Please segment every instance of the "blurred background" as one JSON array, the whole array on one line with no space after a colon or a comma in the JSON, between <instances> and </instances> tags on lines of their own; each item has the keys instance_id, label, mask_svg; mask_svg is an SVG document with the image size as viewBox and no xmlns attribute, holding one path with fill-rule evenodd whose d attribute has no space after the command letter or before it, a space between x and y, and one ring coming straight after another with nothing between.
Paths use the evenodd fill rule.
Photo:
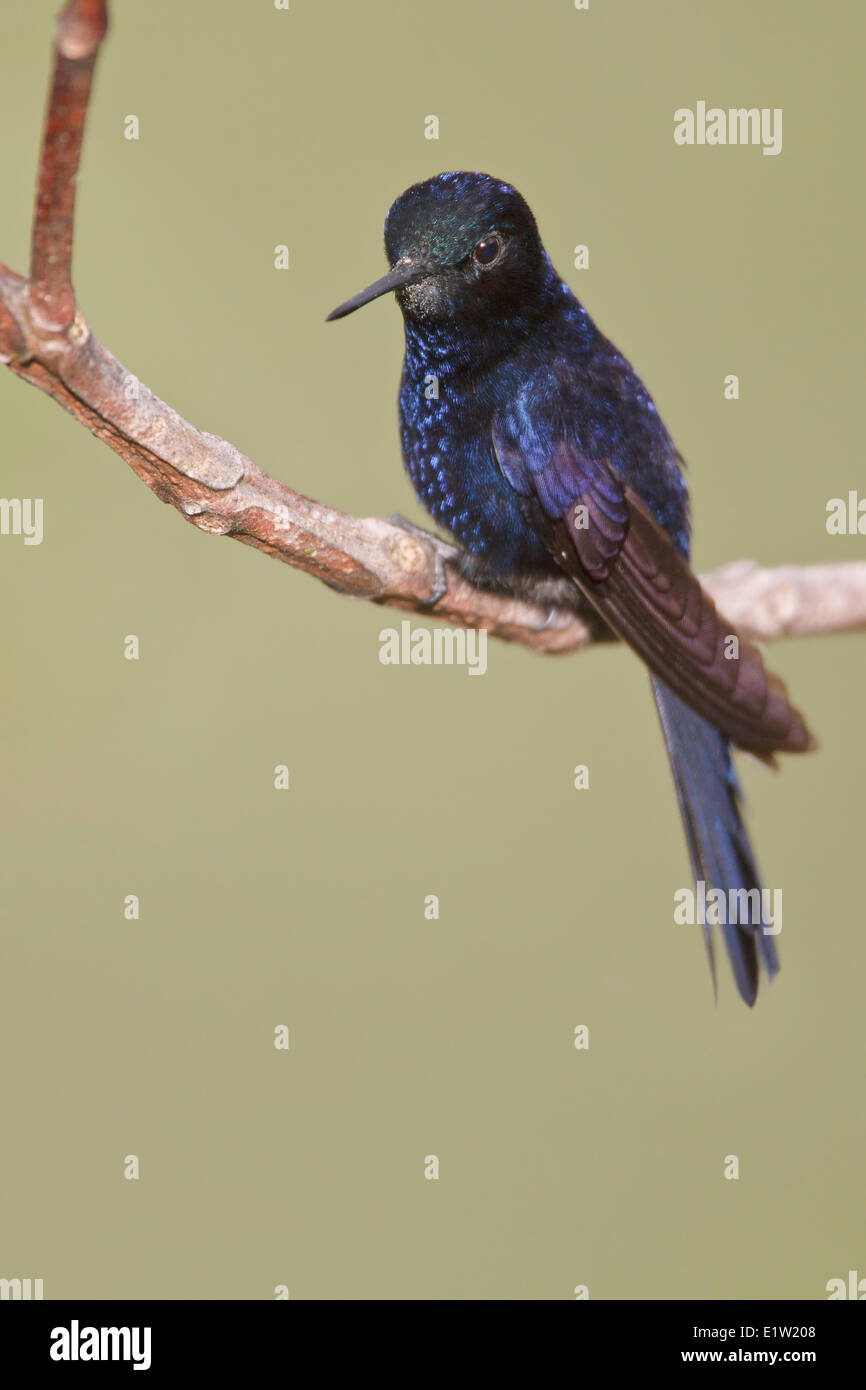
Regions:
<instances>
[{"instance_id":1,"label":"blurred background","mask_svg":"<svg viewBox=\"0 0 866 1390\"><path fill-rule=\"evenodd\" d=\"M721 960L715 1005L700 929L673 925L673 892L690 882L684 839L646 674L625 649L553 659L491 641L483 679L455 667L382 667L378 634L402 615L344 597L242 546L196 532L49 398L0 376L3 496L44 498L44 543L0 537L3 781L0 1107L5 1118L0 1277L42 1277L45 1297L272 1298L278 1284L300 1299L570 1299L580 1284L595 1298L824 1298L826 1281L866 1267L862 1181L864 1159L863 636L787 641L768 653L823 743L819 755L786 761L777 776L740 760L754 841L767 884L783 890L782 974L748 1011ZM401 465L395 413L403 334L397 305L385 300L339 326L323 322L331 307L382 273L384 213L405 186L446 168L482 169L516 184L532 206L554 263L644 378L691 468L695 564L839 562L864 557L864 538L827 536L826 501L862 486L862 210L858 126L863 7L802 0L573 4L293 0L289 12L221 0L117 2L97 72L81 170L74 270L79 303L94 332L125 366L198 426L223 435L292 487L360 515L400 512L425 525ZM56 0L0 13L2 168L0 258L24 272ZM675 146L672 113L697 104L784 108L783 151ZM273 790L277 763L290 766L290 791ZM573 790L574 765L589 766L590 790ZM589 246L590 269L572 269L575 245ZM740 400L723 398L726 374L740 376ZM290 246L290 270L273 269L278 243ZM139 637L140 660L124 660L126 635ZM126 895L139 895L140 919L124 919ZM427 894L440 896L439 920L424 919ZM276 1026L290 1028L290 1050L274 1049ZM127 115L139 117L140 140L123 138ZM740 1179L724 1179L726 1155L739 1157ZM590 1049L574 1050L576 1026L589 1027ZM424 1179L425 1156L436 1154L440 1179Z\"/></svg>"}]
</instances>

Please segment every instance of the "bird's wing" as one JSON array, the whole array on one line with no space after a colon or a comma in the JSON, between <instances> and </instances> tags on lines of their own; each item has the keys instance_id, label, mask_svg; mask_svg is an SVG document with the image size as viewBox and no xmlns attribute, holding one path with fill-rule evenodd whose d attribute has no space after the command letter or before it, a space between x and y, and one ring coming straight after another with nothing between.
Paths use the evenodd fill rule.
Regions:
<instances>
[{"instance_id":1,"label":"bird's wing","mask_svg":"<svg viewBox=\"0 0 866 1390\"><path fill-rule=\"evenodd\" d=\"M494 423L493 446L501 470L521 497L530 522L554 558L611 627L682 700L740 746L765 757L776 750L803 751L815 745L802 717L790 704L783 681L765 669L760 652L724 620L669 536L636 493L624 484L604 460L591 459L566 440L548 441L542 449L517 443L513 431Z\"/></svg>"}]
</instances>

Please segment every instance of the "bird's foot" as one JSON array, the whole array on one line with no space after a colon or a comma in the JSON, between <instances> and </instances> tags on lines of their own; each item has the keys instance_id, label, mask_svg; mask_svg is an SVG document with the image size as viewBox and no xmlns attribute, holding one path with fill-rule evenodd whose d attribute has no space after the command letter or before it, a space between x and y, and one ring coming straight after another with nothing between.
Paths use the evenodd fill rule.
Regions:
<instances>
[{"instance_id":1,"label":"bird's foot","mask_svg":"<svg viewBox=\"0 0 866 1390\"><path fill-rule=\"evenodd\" d=\"M552 606L543 622L532 626L532 631L538 633L543 632L552 627L560 615L561 611L557 606Z\"/></svg>"}]
</instances>

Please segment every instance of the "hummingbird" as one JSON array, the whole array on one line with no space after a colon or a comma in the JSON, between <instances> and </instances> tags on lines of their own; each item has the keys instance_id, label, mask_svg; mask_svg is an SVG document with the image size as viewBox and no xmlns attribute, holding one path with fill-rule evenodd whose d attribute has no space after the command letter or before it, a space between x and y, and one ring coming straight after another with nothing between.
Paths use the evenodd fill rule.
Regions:
<instances>
[{"instance_id":1,"label":"hummingbird","mask_svg":"<svg viewBox=\"0 0 866 1390\"><path fill-rule=\"evenodd\" d=\"M483 173L455 170L412 185L392 204L384 224L388 273L331 312L333 321L392 291L402 312L406 337L398 407L403 458L418 499L459 544L458 569L476 585L593 617L605 636L621 639L648 666L697 887L720 890L733 909L717 914L739 994L750 1007L756 999L761 966L771 980L780 967L743 814L732 744L773 765L777 751L801 752L816 746L801 714L790 704L783 681L766 670L759 650L722 618L690 567L690 515L683 461L646 387L626 358L606 339L550 261L529 205L513 186ZM703 924L714 990L716 977L712 933Z\"/></svg>"}]
</instances>

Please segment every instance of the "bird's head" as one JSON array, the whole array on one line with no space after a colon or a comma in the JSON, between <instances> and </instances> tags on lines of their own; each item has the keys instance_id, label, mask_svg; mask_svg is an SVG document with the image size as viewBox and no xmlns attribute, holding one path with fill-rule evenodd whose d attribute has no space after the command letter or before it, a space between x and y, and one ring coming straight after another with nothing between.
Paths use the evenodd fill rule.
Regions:
<instances>
[{"instance_id":1,"label":"bird's head","mask_svg":"<svg viewBox=\"0 0 866 1390\"><path fill-rule=\"evenodd\" d=\"M498 319L505 321L531 302L544 283L546 260L533 215L525 200L513 187L482 173L451 171L412 186L393 203L385 222L385 249L391 268L385 276L331 312L329 319L340 318L378 297L394 290L405 318L432 323L483 321L488 327Z\"/></svg>"}]
</instances>

